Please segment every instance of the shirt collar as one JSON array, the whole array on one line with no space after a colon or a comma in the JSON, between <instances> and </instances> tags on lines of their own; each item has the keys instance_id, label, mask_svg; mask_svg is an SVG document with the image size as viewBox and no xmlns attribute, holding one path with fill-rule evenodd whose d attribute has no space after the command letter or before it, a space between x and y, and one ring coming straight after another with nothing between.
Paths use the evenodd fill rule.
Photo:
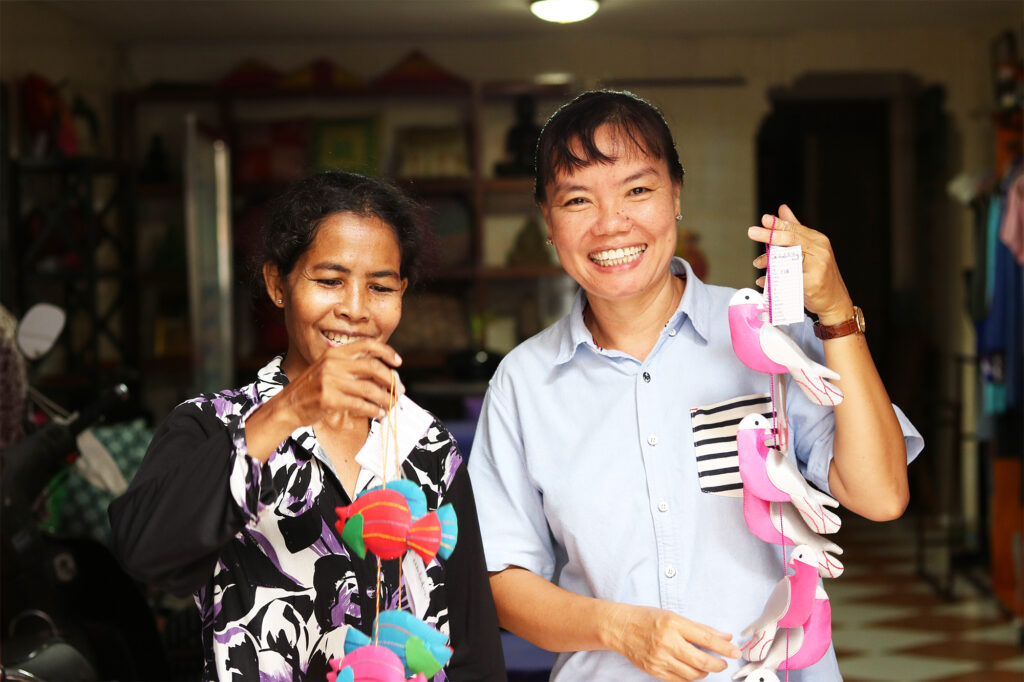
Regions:
<instances>
[{"instance_id":1,"label":"shirt collar","mask_svg":"<svg viewBox=\"0 0 1024 682\"><path fill-rule=\"evenodd\" d=\"M683 295L677 308L666 325L665 330L679 330L687 319L702 341L706 342L708 334L710 297L706 285L697 278L689 264L681 258L675 256L670 263L670 269L673 275L685 275L687 284ZM563 364L572 359L580 346L587 345L596 348L591 334L583 320L583 311L586 301L586 293L580 288L577 292L570 312L567 317L568 333L563 335L558 354L555 359L555 364Z\"/></svg>"}]
</instances>

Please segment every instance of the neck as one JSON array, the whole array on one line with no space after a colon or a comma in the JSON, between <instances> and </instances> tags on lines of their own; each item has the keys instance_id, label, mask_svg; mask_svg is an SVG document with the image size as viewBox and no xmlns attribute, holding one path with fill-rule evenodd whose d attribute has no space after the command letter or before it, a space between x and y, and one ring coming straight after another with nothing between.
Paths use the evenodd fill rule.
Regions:
<instances>
[{"instance_id":1,"label":"neck","mask_svg":"<svg viewBox=\"0 0 1024 682\"><path fill-rule=\"evenodd\" d=\"M623 351L643 362L656 343L663 328L677 308L685 289L685 281L670 273L660 285L629 299L610 299L588 298L584 313L584 321L596 344L602 348Z\"/></svg>"}]
</instances>

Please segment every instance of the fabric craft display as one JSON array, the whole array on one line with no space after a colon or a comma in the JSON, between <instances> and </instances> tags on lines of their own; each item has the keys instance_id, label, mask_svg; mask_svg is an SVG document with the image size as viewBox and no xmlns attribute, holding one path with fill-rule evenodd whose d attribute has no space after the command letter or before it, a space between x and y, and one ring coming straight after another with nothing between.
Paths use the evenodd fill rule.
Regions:
<instances>
[{"instance_id":1,"label":"fabric craft display","mask_svg":"<svg viewBox=\"0 0 1024 682\"><path fill-rule=\"evenodd\" d=\"M362 559L368 550L377 557L377 591L379 595L382 560L399 560L399 591L403 584L401 559L411 549L427 564L437 557L449 559L457 541L458 527L455 511L449 503L428 512L426 498L418 484L406 479L386 480L389 442L397 449L396 428L393 415L397 400L395 376L393 372L390 405L381 440L385 475L384 484L364 491L350 505L335 508L339 519L334 523L344 543ZM343 659L330 658L332 671L326 675L329 682L424 682L442 669L453 655L447 636L408 612L400 610L380 610L379 596L371 637L350 626L345 638Z\"/></svg>"},{"instance_id":2,"label":"fabric craft display","mask_svg":"<svg viewBox=\"0 0 1024 682\"><path fill-rule=\"evenodd\" d=\"M770 376L772 411L770 420L758 412L750 412L738 422L736 444L742 488L744 517L749 530L762 541L782 546L784 574L768 597L760 616L740 634L748 640L740 647L747 662L732 677L745 682L780 682L777 672L806 668L822 658L831 645L831 605L819 578L838 578L845 568L834 556L843 553L838 545L822 537L840 530L841 520L830 508L838 507L838 501L810 486L788 454L789 430L784 411L784 385L776 376L788 373L810 400L819 405L836 405L844 399L841 390L831 382L840 379L837 373L809 358L795 342L771 322L771 298L752 289L740 289L729 302L729 324L734 353L747 367ZM771 286L770 268L766 273L767 288ZM793 547L786 562L786 547Z\"/></svg>"}]
</instances>

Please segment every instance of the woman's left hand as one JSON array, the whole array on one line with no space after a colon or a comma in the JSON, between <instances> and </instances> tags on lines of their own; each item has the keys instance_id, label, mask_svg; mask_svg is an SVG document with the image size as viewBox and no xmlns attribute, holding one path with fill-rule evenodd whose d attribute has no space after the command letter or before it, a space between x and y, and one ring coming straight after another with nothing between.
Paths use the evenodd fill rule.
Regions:
<instances>
[{"instance_id":1,"label":"woman's left hand","mask_svg":"<svg viewBox=\"0 0 1024 682\"><path fill-rule=\"evenodd\" d=\"M779 207L778 217L766 213L762 218L762 226L751 226L748 230L748 235L752 240L774 246L801 246L803 258L804 308L817 315L823 324L834 324L851 317L853 308L851 299L839 271L829 239L823 234L801 224L789 207L784 204ZM753 261L754 268L767 268L768 254L762 254ZM764 286L765 277L761 276L756 282L758 286Z\"/></svg>"}]
</instances>

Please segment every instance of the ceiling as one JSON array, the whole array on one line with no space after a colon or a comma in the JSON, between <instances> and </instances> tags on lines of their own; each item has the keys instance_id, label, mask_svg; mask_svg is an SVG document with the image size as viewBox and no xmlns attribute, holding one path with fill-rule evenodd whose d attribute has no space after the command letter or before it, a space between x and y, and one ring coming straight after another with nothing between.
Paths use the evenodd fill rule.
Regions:
<instances>
[{"instance_id":1,"label":"ceiling","mask_svg":"<svg viewBox=\"0 0 1024 682\"><path fill-rule=\"evenodd\" d=\"M534 18L528 11L528 0L38 0L120 44L203 42L296 42L314 39L410 39L550 37L610 34L633 36L716 34L750 34L809 29L961 26L1000 24L1019 27L1024 13L1022 0L604 0L597 15L578 25L553 25Z\"/></svg>"}]
</instances>

